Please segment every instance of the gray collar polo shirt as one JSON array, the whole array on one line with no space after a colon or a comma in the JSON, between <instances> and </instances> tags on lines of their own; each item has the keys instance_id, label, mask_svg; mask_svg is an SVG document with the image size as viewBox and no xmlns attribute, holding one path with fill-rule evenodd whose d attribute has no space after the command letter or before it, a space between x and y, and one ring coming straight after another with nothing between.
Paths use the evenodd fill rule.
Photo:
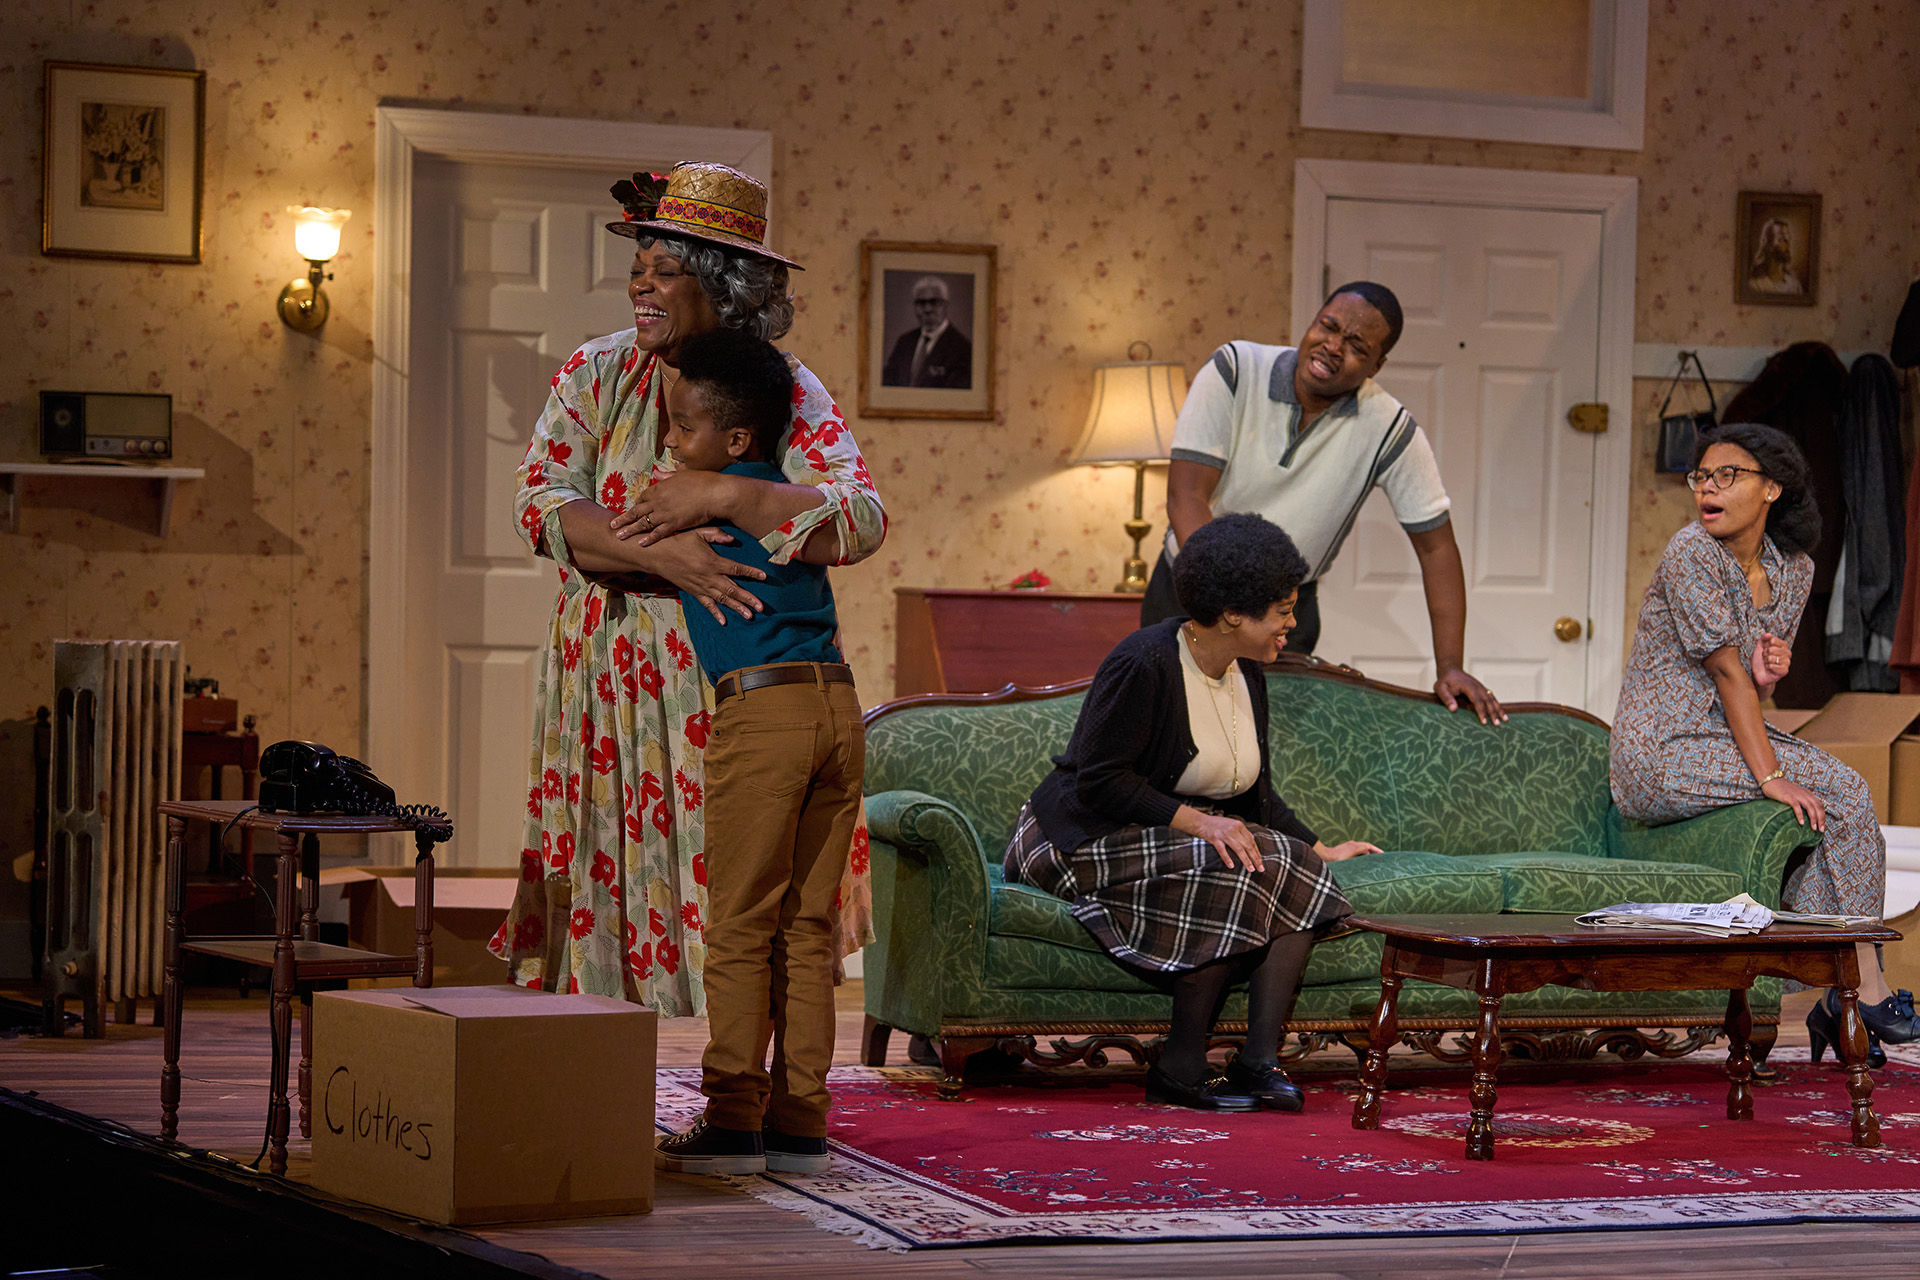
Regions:
<instances>
[{"instance_id":1,"label":"gray collar polo shirt","mask_svg":"<svg viewBox=\"0 0 1920 1280\"><path fill-rule=\"evenodd\" d=\"M1303 410L1294 391L1296 349L1235 340L1219 348L1195 377L1176 422L1171 457L1221 471L1210 501L1211 513L1255 512L1287 531L1310 567L1308 581L1316 581L1327 571L1351 530L1368 495L1377 486L1386 492L1398 522L1410 533L1426 532L1448 523L1450 506L1430 443L1406 408L1370 379L1331 406L1303 432ZM1166 538L1169 562L1178 554L1170 526Z\"/></svg>"}]
</instances>

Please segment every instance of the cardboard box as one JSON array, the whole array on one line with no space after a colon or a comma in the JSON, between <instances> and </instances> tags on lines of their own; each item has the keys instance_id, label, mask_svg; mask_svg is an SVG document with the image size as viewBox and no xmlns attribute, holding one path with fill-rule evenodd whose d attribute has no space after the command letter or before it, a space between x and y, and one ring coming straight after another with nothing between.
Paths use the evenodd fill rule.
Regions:
<instances>
[{"instance_id":1,"label":"cardboard box","mask_svg":"<svg viewBox=\"0 0 1920 1280\"><path fill-rule=\"evenodd\" d=\"M312 1186L437 1224L466 1224L649 1212L652 1206L656 1019L652 1009L601 996L552 994L499 986L412 991L323 992L314 996Z\"/></svg>"},{"instance_id":2,"label":"cardboard box","mask_svg":"<svg viewBox=\"0 0 1920 1280\"><path fill-rule=\"evenodd\" d=\"M1764 713L1769 723L1822 749L1856 770L1867 783L1874 800L1877 819L1884 824L1894 820L1896 783L1906 781L1895 776L1893 746L1920 717L1920 696L1865 693L1841 693L1815 713L1802 710L1769 710ZM1920 784L1920 740L1900 752L1900 758ZM1920 810L1920 794L1909 785L1900 804L1901 811Z\"/></svg>"},{"instance_id":3,"label":"cardboard box","mask_svg":"<svg viewBox=\"0 0 1920 1280\"><path fill-rule=\"evenodd\" d=\"M485 947L510 910L519 878L518 868L435 868L433 987L486 985L506 981L505 963L488 953ZM341 885L349 906L348 944L384 954L411 955L415 946L415 883L413 866L339 866L320 871L318 883ZM354 979L354 990L411 986L411 978Z\"/></svg>"}]
</instances>

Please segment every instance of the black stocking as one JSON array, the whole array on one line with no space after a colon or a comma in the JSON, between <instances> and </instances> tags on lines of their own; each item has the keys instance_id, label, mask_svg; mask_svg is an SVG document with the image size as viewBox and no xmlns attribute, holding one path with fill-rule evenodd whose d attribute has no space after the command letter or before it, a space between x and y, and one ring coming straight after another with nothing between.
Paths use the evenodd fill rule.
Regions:
<instances>
[{"instance_id":1,"label":"black stocking","mask_svg":"<svg viewBox=\"0 0 1920 1280\"><path fill-rule=\"evenodd\" d=\"M1240 1058L1245 1064L1258 1066L1273 1065L1277 1060L1278 1050L1313 939L1309 931L1298 931L1274 937L1250 974L1248 990L1248 1029Z\"/></svg>"},{"instance_id":2,"label":"black stocking","mask_svg":"<svg viewBox=\"0 0 1920 1280\"><path fill-rule=\"evenodd\" d=\"M1172 1004L1171 1027L1157 1059L1160 1069L1177 1080L1188 1083L1197 1082L1209 1074L1206 1053L1208 1039L1235 974L1237 957L1230 957L1173 975L1171 983Z\"/></svg>"}]
</instances>

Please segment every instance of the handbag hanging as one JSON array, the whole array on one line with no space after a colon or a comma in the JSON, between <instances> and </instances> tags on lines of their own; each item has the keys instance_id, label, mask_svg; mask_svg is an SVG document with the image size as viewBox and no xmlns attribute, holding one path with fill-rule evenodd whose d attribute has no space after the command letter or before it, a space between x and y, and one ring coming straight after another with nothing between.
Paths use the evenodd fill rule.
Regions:
<instances>
[{"instance_id":1,"label":"handbag hanging","mask_svg":"<svg viewBox=\"0 0 1920 1280\"><path fill-rule=\"evenodd\" d=\"M1656 472L1660 474L1683 474L1692 469L1700 435L1717 425L1717 405L1711 385L1696 351L1682 351L1679 355L1679 366L1660 409L1660 434L1656 458ZM1686 375L1688 360L1691 360L1708 395L1710 409L1669 415L1668 410L1675 392Z\"/></svg>"}]
</instances>

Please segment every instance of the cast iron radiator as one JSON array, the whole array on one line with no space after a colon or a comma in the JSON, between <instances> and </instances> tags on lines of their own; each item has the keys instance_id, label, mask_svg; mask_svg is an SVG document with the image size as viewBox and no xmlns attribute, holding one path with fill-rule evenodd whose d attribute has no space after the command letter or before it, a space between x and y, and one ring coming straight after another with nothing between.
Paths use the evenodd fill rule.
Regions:
<instances>
[{"instance_id":1,"label":"cast iron radiator","mask_svg":"<svg viewBox=\"0 0 1920 1280\"><path fill-rule=\"evenodd\" d=\"M49 856L44 969L49 1031L57 1035L65 1000L82 999L85 1036L102 1036L106 1003L116 1003L120 1022L131 1021L137 999L159 996L163 981L165 824L154 809L157 802L179 797L184 666L180 642L60 640L55 642L55 697L49 777Z\"/></svg>"}]
</instances>

